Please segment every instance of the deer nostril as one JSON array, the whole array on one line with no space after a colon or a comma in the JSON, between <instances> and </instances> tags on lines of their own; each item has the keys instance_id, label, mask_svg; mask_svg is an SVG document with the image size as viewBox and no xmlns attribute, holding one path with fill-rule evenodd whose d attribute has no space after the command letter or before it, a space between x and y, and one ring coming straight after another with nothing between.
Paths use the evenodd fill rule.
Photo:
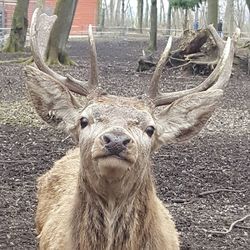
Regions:
<instances>
[{"instance_id":1,"label":"deer nostril","mask_svg":"<svg viewBox=\"0 0 250 250\"><path fill-rule=\"evenodd\" d=\"M130 143L131 139L129 138L125 139L124 138L123 145L126 146Z\"/></svg>"},{"instance_id":2,"label":"deer nostril","mask_svg":"<svg viewBox=\"0 0 250 250\"><path fill-rule=\"evenodd\" d=\"M119 155L121 152L126 150L128 146L128 145L132 140L129 136L124 133L119 132L119 133L116 131L112 132L114 131L107 133L103 134L100 138L102 142L102 144L107 152L112 155Z\"/></svg>"},{"instance_id":3,"label":"deer nostril","mask_svg":"<svg viewBox=\"0 0 250 250\"><path fill-rule=\"evenodd\" d=\"M102 138L105 143L105 144L109 144L111 141L110 137L107 135L103 135L103 137Z\"/></svg>"}]
</instances>

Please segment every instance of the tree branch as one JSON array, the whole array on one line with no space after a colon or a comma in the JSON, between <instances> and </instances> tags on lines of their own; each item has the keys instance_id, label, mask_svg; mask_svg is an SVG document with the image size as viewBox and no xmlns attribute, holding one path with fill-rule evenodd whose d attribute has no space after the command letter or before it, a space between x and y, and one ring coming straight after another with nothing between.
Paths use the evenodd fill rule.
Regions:
<instances>
[{"instance_id":1,"label":"tree branch","mask_svg":"<svg viewBox=\"0 0 250 250\"><path fill-rule=\"evenodd\" d=\"M203 229L206 233L217 234L222 234L224 235L230 233L237 223L241 222L248 218L249 216L250 218L250 214L248 214L242 218L239 219L233 222L230 226L228 230L224 231L218 231L214 230L216 231L210 230L212 231L204 229Z\"/></svg>"}]
</instances>

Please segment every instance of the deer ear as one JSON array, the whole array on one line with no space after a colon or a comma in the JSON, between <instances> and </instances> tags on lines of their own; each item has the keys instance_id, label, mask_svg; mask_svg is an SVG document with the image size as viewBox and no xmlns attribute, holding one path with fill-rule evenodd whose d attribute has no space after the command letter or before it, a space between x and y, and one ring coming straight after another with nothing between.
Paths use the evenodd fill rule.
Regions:
<instances>
[{"instance_id":1,"label":"deer ear","mask_svg":"<svg viewBox=\"0 0 250 250\"><path fill-rule=\"evenodd\" d=\"M42 119L49 124L53 126L64 130L68 133L72 135L76 140L78 136L77 127L77 119L79 118L79 114L73 97L68 90L68 89L48 75L42 72L38 69L30 66L27 66L25 70L26 76L27 78L26 83L30 96L30 98L37 112Z\"/></svg>"},{"instance_id":2,"label":"deer ear","mask_svg":"<svg viewBox=\"0 0 250 250\"><path fill-rule=\"evenodd\" d=\"M183 142L188 140L194 136L199 133L199 132L205 124L212 114L218 103L223 94L223 90L216 89L216 90L201 92L189 95L179 99L174 102L164 110L156 116L156 121L158 134L157 138L158 144L176 143Z\"/></svg>"}]
</instances>

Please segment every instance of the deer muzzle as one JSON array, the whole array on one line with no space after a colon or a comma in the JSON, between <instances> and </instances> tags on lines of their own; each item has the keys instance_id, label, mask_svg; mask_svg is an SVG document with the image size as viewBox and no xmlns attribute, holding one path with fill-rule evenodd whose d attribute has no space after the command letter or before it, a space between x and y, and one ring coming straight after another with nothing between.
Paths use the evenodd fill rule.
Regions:
<instances>
[{"instance_id":1,"label":"deer muzzle","mask_svg":"<svg viewBox=\"0 0 250 250\"><path fill-rule=\"evenodd\" d=\"M137 157L137 147L132 137L127 133L125 129L119 128L117 127L104 132L96 139L92 148L92 156L93 160L97 163L97 170L101 176L110 179L118 179L122 177L126 172L130 170L133 165L136 161Z\"/></svg>"},{"instance_id":2,"label":"deer muzzle","mask_svg":"<svg viewBox=\"0 0 250 250\"><path fill-rule=\"evenodd\" d=\"M122 132L118 131L113 131L115 132L109 132L102 135L100 139L108 155L121 156L121 153L127 150L128 147L131 142L132 144L132 139L126 134Z\"/></svg>"}]
</instances>

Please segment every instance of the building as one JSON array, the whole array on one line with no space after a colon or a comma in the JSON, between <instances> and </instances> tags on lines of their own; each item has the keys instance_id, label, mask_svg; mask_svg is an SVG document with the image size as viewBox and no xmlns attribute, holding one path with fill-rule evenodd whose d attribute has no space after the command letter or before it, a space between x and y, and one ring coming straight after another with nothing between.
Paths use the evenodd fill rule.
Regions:
<instances>
[{"instance_id":1,"label":"building","mask_svg":"<svg viewBox=\"0 0 250 250\"><path fill-rule=\"evenodd\" d=\"M98 0L78 0L78 3L76 11L71 30L71 35L80 35L86 33L89 24L96 26L97 22L97 18ZM0 0L0 29L2 28L11 29L12 16L14 12L17 0ZM45 4L44 11L48 14L53 14L56 3L56 0L45 0ZM33 12L36 7L36 0L30 0L28 18L30 23L31 17Z\"/></svg>"}]
</instances>

